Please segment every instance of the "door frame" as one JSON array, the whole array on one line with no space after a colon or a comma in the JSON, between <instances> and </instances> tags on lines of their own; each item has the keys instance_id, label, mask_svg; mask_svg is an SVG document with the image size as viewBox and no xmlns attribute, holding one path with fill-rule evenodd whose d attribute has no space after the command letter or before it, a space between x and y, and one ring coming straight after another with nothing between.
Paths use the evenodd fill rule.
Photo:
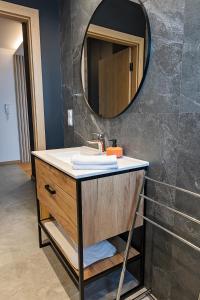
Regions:
<instances>
[{"instance_id":1,"label":"door frame","mask_svg":"<svg viewBox=\"0 0 200 300\"><path fill-rule=\"evenodd\" d=\"M136 49L135 53L136 57L135 63L136 61L137 75L137 86L139 87L140 84L143 77L144 69L144 38L137 36L118 31L114 30L104 27L92 24L90 24L87 31L87 37L90 37L103 40L104 41L106 41L120 44L135 48Z\"/></svg>"},{"instance_id":2,"label":"door frame","mask_svg":"<svg viewBox=\"0 0 200 300\"><path fill-rule=\"evenodd\" d=\"M39 15L39 10L15 4L0 0L0 16L6 17L15 20L26 23L28 32L28 39L29 61L29 65L31 86L32 116L34 139L34 146L35 150L45 150L46 148L45 126L44 111L43 89L42 76L41 53L40 38Z\"/></svg>"}]
</instances>

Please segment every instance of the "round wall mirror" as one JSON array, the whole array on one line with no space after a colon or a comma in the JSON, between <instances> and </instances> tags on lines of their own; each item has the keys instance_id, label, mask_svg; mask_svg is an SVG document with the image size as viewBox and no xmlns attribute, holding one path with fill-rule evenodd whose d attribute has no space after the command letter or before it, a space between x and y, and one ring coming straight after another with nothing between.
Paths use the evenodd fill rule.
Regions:
<instances>
[{"instance_id":1,"label":"round wall mirror","mask_svg":"<svg viewBox=\"0 0 200 300\"><path fill-rule=\"evenodd\" d=\"M150 53L150 28L147 13L142 3L136 1L124 0L103 0L94 13L87 28L82 49L81 72L82 84L85 98L88 105L95 113L104 118L113 118L123 113L135 99L144 81L148 65Z\"/></svg>"}]
</instances>

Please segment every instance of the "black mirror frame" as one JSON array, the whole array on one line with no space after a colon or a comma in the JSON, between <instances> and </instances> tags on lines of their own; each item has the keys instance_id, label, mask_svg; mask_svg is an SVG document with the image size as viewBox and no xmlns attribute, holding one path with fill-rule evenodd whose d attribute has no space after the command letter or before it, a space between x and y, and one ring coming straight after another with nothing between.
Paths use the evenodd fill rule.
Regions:
<instances>
[{"instance_id":1,"label":"black mirror frame","mask_svg":"<svg viewBox=\"0 0 200 300\"><path fill-rule=\"evenodd\" d=\"M145 7L142 1L138 0L138 4L140 4L144 14L146 20L148 35L148 39L147 41L148 45L146 61L144 71L143 77L141 81L138 89L136 93L133 98L123 111L121 112L117 115L113 117L105 117L101 116L94 111L89 104L86 97L83 85L82 76L82 56L85 42L88 30L89 27L92 19L97 9L102 5L105 0L102 0L95 10L91 17L86 29L84 36L83 42L81 47L80 66L80 71L81 91L81 96L82 94L86 103L86 104L91 112L97 116L102 119L114 119L118 117L124 113L133 103L139 94L141 90L145 80L147 73L149 65L151 53L151 40L152 42L151 35L151 31L149 18Z\"/></svg>"}]
</instances>

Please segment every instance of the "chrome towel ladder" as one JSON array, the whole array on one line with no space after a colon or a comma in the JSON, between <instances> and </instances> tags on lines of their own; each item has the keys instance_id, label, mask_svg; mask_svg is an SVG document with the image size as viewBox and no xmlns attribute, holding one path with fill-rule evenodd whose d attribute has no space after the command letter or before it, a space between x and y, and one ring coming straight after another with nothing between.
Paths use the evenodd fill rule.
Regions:
<instances>
[{"instance_id":1,"label":"chrome towel ladder","mask_svg":"<svg viewBox=\"0 0 200 300\"><path fill-rule=\"evenodd\" d=\"M141 217L141 218L172 236L200 253L200 247L199 247L180 236L171 231L145 216L140 214L139 211L140 203L142 199L145 199L150 202L165 208L170 211L174 212L174 213L179 215L190 220L191 221L196 223L200 226L200 220L197 219L180 211L170 207L144 195L143 193L145 182L148 181L161 185L168 187L173 189L190 195L196 197L200 199L200 194L195 193L166 183L158 181L154 179L144 176L143 185L142 183L141 191L136 201L136 211L133 217L133 221L130 228L127 241L126 248L124 254L123 264L119 282L117 293L116 300L120 300L121 298L121 293L123 285L124 279L127 263L132 238L137 216Z\"/></svg>"}]
</instances>

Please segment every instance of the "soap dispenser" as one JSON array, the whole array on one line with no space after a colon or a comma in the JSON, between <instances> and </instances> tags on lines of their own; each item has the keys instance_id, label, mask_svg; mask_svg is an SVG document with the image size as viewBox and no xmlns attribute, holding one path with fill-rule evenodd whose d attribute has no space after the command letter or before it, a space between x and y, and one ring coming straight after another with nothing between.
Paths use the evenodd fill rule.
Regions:
<instances>
[{"instance_id":1,"label":"soap dispenser","mask_svg":"<svg viewBox=\"0 0 200 300\"><path fill-rule=\"evenodd\" d=\"M116 155L118 159L119 158L123 156L123 150L122 148L117 146L117 141L116 139L112 139L108 141L112 142L112 146L107 148L106 150L106 154L109 155Z\"/></svg>"}]
</instances>

